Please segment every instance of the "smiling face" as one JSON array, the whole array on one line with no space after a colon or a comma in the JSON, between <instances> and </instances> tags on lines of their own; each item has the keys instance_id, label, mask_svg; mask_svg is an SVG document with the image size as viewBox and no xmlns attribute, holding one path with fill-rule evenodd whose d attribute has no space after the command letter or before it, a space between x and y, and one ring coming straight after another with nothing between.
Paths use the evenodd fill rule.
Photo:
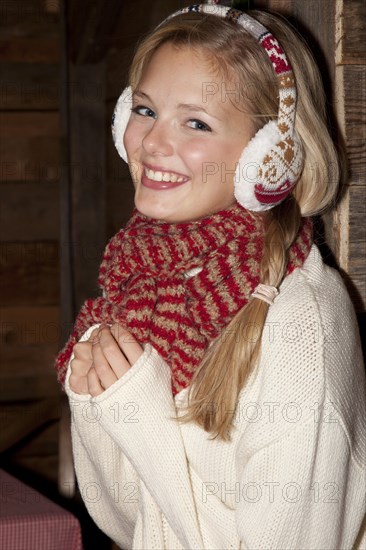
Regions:
<instances>
[{"instance_id":1,"label":"smiling face","mask_svg":"<svg viewBox=\"0 0 366 550\"><path fill-rule=\"evenodd\" d=\"M155 52L144 71L138 86L133 95L132 113L124 136L124 143L128 157L131 174L135 188L135 206L143 214L152 218L175 223L196 220L231 206L234 202L234 176L236 165L243 149L254 133L252 125L247 115L234 106L225 93L235 89L235 84L230 84L217 74L213 74L209 69L208 59L203 50L197 52L187 47L177 48L167 42Z\"/></svg>"}]
</instances>

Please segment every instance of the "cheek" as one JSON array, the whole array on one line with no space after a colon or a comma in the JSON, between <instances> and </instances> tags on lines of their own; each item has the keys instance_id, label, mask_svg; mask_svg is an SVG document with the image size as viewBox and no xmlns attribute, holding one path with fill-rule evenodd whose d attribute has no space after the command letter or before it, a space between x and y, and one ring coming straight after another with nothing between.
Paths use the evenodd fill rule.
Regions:
<instances>
[{"instance_id":1,"label":"cheek","mask_svg":"<svg viewBox=\"0 0 366 550\"><path fill-rule=\"evenodd\" d=\"M130 120L126 128L123 139L124 145L129 158L135 150L141 145L142 139L141 130L141 126L140 128L134 123Z\"/></svg>"},{"instance_id":2,"label":"cheek","mask_svg":"<svg viewBox=\"0 0 366 550\"><path fill-rule=\"evenodd\" d=\"M192 139L188 141L190 142L182 143L178 149L180 155L184 160L185 164L194 172L198 172L202 174L206 167L211 164L216 162L220 156L221 149L221 143L219 146L217 143L213 144L211 140L197 139Z\"/></svg>"}]
</instances>

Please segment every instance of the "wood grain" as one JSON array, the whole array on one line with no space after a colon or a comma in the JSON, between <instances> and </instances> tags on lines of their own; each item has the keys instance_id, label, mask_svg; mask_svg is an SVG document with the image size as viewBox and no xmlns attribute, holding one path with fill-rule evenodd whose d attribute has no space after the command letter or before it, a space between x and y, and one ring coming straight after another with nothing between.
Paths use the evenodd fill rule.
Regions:
<instances>
[{"instance_id":1,"label":"wood grain","mask_svg":"<svg viewBox=\"0 0 366 550\"><path fill-rule=\"evenodd\" d=\"M290 15L292 11L293 7L293 0L254 0L253 4L255 9L261 9L280 13L284 15Z\"/></svg>"},{"instance_id":2,"label":"wood grain","mask_svg":"<svg viewBox=\"0 0 366 550\"><path fill-rule=\"evenodd\" d=\"M365 0L336 0L337 13L336 36L336 41L335 60L337 65L366 65L366 4Z\"/></svg>"},{"instance_id":3,"label":"wood grain","mask_svg":"<svg viewBox=\"0 0 366 550\"><path fill-rule=\"evenodd\" d=\"M0 109L15 110L57 110L59 102L59 70L57 64L23 63L3 63L1 69L2 75L0 93Z\"/></svg>"},{"instance_id":4,"label":"wood grain","mask_svg":"<svg viewBox=\"0 0 366 550\"><path fill-rule=\"evenodd\" d=\"M59 248L58 241L34 242L0 242L0 305L14 306L25 305L57 305L59 301Z\"/></svg>"},{"instance_id":5,"label":"wood grain","mask_svg":"<svg viewBox=\"0 0 366 550\"><path fill-rule=\"evenodd\" d=\"M70 97L70 164L82 167L80 171L72 171L70 175L72 192L70 210L72 233L71 238L76 247L73 251L73 294L75 298L75 315L86 298L98 294L97 279L103 251L106 244L105 231L105 140L104 63L98 65L70 66L72 81L84 82L99 92L91 101L86 101L81 89L77 89Z\"/></svg>"},{"instance_id":6,"label":"wood grain","mask_svg":"<svg viewBox=\"0 0 366 550\"><path fill-rule=\"evenodd\" d=\"M2 140L1 151L1 160L0 181L22 181L31 182L36 180L51 181L57 182L60 174L59 139L42 136L32 137L34 138L20 137L9 137Z\"/></svg>"},{"instance_id":7,"label":"wood grain","mask_svg":"<svg viewBox=\"0 0 366 550\"><path fill-rule=\"evenodd\" d=\"M40 182L35 183L11 182L0 184L0 235L4 242L57 240L59 233L59 218L58 187L58 183Z\"/></svg>"},{"instance_id":8,"label":"wood grain","mask_svg":"<svg viewBox=\"0 0 366 550\"><path fill-rule=\"evenodd\" d=\"M366 247L366 229L364 220L366 216L366 186L350 185L346 187L342 200L338 206L335 215L335 227L337 235L336 241L337 247L337 257L342 274L356 309L359 312L364 311L366 306L366 284L365 269Z\"/></svg>"},{"instance_id":9,"label":"wood grain","mask_svg":"<svg viewBox=\"0 0 366 550\"><path fill-rule=\"evenodd\" d=\"M60 328L59 317L59 306L11 306L9 307L2 307L0 313L1 324L0 343L10 349L19 348L20 352L33 346L46 346L57 347ZM45 366L40 362L37 368L39 372L50 369L49 365ZM26 360L22 372L24 373L29 371ZM11 372L12 367L10 364L7 372Z\"/></svg>"},{"instance_id":10,"label":"wood grain","mask_svg":"<svg viewBox=\"0 0 366 550\"><path fill-rule=\"evenodd\" d=\"M366 185L365 173L366 163L366 66L344 65L336 67L337 112L342 136L346 146L348 162L350 185Z\"/></svg>"},{"instance_id":11,"label":"wood grain","mask_svg":"<svg viewBox=\"0 0 366 550\"><path fill-rule=\"evenodd\" d=\"M27 138L44 136L51 137L59 137L60 133L60 117L58 112L20 112L15 111L11 112L0 112L0 137L13 138L11 137L22 138ZM53 144L57 147L57 141Z\"/></svg>"},{"instance_id":12,"label":"wood grain","mask_svg":"<svg viewBox=\"0 0 366 550\"><path fill-rule=\"evenodd\" d=\"M110 38L119 20L119 16L123 7L123 3L119 0L109 0L106 2L103 0L95 0L91 3L87 3L83 0L74 0L69 5L69 27L71 31L69 44L72 62L79 64L83 64L100 62L105 56L110 44L109 43ZM124 22L128 27L128 21Z\"/></svg>"},{"instance_id":13,"label":"wood grain","mask_svg":"<svg viewBox=\"0 0 366 550\"><path fill-rule=\"evenodd\" d=\"M43 428L44 432L35 436L33 440L25 442L20 450L19 455L20 456L57 454L57 425L47 426L47 424L58 419L60 415L60 410L59 403L54 399L42 399L40 400L9 404L2 404L0 407L0 423L2 430L2 435L0 445L0 452L10 449L12 446L21 444L23 440Z\"/></svg>"},{"instance_id":14,"label":"wood grain","mask_svg":"<svg viewBox=\"0 0 366 550\"><path fill-rule=\"evenodd\" d=\"M1 0L0 7L0 34L4 40L6 38L10 39L14 37L31 38L57 35L58 31L58 24L59 18L57 13L51 13L44 9L43 3L38 0Z\"/></svg>"},{"instance_id":15,"label":"wood grain","mask_svg":"<svg viewBox=\"0 0 366 550\"><path fill-rule=\"evenodd\" d=\"M60 46L58 38L21 38L13 36L6 39L0 39L0 61L6 63L58 63L60 55Z\"/></svg>"},{"instance_id":16,"label":"wood grain","mask_svg":"<svg viewBox=\"0 0 366 550\"><path fill-rule=\"evenodd\" d=\"M0 314L0 356L1 360L0 381L0 401L14 401L28 399L34 399L59 394L59 389L53 365L59 346L60 325L59 318L59 307L45 306L41 307L23 306L11 307L1 307Z\"/></svg>"}]
</instances>

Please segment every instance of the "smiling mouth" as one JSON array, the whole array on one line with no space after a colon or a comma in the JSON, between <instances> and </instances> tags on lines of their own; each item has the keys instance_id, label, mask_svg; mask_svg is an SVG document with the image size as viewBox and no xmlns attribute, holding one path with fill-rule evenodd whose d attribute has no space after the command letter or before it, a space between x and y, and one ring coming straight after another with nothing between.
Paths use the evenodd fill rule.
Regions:
<instances>
[{"instance_id":1,"label":"smiling mouth","mask_svg":"<svg viewBox=\"0 0 366 550\"><path fill-rule=\"evenodd\" d=\"M183 176L179 176L175 173L170 172L166 171L155 171L144 166L144 174L149 180L157 182L176 183L183 183L189 179L189 178Z\"/></svg>"},{"instance_id":2,"label":"smiling mouth","mask_svg":"<svg viewBox=\"0 0 366 550\"><path fill-rule=\"evenodd\" d=\"M170 172L156 171L144 167L144 169L141 177L141 181L142 185L148 188L156 190L168 190L183 185L190 179Z\"/></svg>"}]
</instances>

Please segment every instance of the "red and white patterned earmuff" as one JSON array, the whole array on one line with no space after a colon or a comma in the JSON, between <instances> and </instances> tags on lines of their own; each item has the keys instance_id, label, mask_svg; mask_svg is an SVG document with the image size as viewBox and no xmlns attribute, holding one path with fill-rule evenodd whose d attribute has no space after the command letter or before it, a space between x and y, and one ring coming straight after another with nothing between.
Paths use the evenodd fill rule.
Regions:
<instances>
[{"instance_id":1,"label":"red and white patterned earmuff","mask_svg":"<svg viewBox=\"0 0 366 550\"><path fill-rule=\"evenodd\" d=\"M159 26L171 18L184 13L195 12L210 14L235 21L259 42L270 59L278 80L279 96L279 109L277 121L271 121L259 130L244 149L238 162L234 179L236 201L250 211L265 211L280 203L290 192L300 177L303 164L303 156L301 142L294 128L295 124L297 92L292 68L282 48L274 36L260 23L250 16L238 10L219 5L201 4L187 7L175 12L162 22ZM122 140L131 112L131 87L126 87L117 102L112 121L112 133L115 145L121 157L128 163L126 151Z\"/></svg>"}]
</instances>

